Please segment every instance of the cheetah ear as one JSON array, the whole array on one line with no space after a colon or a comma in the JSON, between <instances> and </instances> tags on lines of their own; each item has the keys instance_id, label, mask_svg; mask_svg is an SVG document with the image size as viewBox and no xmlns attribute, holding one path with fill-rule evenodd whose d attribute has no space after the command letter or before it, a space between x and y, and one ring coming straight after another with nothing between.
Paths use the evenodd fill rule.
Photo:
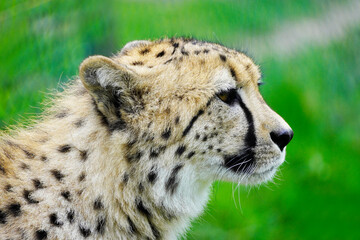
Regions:
<instances>
[{"instance_id":1,"label":"cheetah ear","mask_svg":"<svg viewBox=\"0 0 360 240\"><path fill-rule=\"evenodd\" d=\"M138 108L139 103L137 94L133 94L133 82L136 77L135 73L128 69L123 65L117 63L111 59L103 56L91 56L83 61L80 66L79 71L80 79L85 87L94 99L98 109L105 117L109 126L113 129L117 129L125 127L125 124L121 117L121 112L125 112L130 113L135 112Z\"/></svg>"}]
</instances>

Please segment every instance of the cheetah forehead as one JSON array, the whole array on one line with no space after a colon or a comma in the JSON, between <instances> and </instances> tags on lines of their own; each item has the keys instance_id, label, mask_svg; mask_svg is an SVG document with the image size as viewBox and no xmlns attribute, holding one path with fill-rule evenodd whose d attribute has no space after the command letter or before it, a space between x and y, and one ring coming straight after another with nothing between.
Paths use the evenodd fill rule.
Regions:
<instances>
[{"instance_id":1,"label":"cheetah forehead","mask_svg":"<svg viewBox=\"0 0 360 240\"><path fill-rule=\"evenodd\" d=\"M222 90L228 88L232 85L242 86L251 83L257 83L261 76L259 68L251 59L243 53L236 50L227 48L219 44L195 40L195 39L174 38L155 41L136 41L128 43L113 59L119 63L125 65L137 74L144 79L143 84L160 85L164 92L172 92L180 87L186 91L196 88L198 90L211 92ZM219 71L223 72L225 68L229 74L230 79L219 79ZM226 82L232 79L232 83Z\"/></svg>"}]
</instances>

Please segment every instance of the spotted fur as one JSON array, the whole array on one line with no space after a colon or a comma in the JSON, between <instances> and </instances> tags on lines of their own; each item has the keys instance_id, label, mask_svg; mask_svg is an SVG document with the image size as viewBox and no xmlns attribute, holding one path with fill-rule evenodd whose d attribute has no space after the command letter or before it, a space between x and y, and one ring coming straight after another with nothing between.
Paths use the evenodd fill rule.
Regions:
<instances>
[{"instance_id":1,"label":"spotted fur","mask_svg":"<svg viewBox=\"0 0 360 240\"><path fill-rule=\"evenodd\" d=\"M52 106L45 111L41 119L30 128L15 130L1 135L0 146L0 239L175 239L185 232L191 220L200 214L208 199L210 186L214 180L234 181L244 184L257 184L271 179L279 165L284 161L285 147L292 137L292 132L286 122L266 105L258 90L260 75L258 66L245 54L216 44L190 39L173 38L156 41L136 41L128 43L119 53L111 58L100 56L93 56L84 60L80 67L79 76L52 100Z\"/></svg>"}]
</instances>

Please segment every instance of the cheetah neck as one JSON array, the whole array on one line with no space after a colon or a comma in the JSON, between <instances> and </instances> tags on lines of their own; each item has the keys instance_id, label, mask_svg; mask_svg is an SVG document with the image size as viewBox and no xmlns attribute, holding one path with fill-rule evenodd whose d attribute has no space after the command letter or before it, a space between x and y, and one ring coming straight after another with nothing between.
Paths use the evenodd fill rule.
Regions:
<instances>
[{"instance_id":1,"label":"cheetah neck","mask_svg":"<svg viewBox=\"0 0 360 240\"><path fill-rule=\"evenodd\" d=\"M52 169L58 169L65 177L61 181L75 191L74 198L82 204L77 206L71 205L80 220L87 222L104 223L103 239L116 239L120 236L128 236L124 239L148 238L153 239L161 238L166 239L174 239L186 230L191 220L201 213L208 199L211 181L199 179L198 172L191 163L186 164L178 159L174 159L175 146L169 146L154 159L151 153L153 146L149 147L142 140L134 144L134 149L129 149L129 143L133 137L130 131L109 131L96 110L91 97L80 89L78 92L70 94L65 98L60 100L60 104L56 106L57 110L64 109L61 114L56 115L38 126L41 132L47 132L52 137L40 147L51 155L49 149L56 149L55 157L48 162ZM68 109L72 100L78 102L79 109L76 104L74 109ZM62 131L72 125L72 131L64 131ZM138 150L142 150L141 156L136 155ZM139 159L128 160L132 157Z\"/></svg>"}]
</instances>

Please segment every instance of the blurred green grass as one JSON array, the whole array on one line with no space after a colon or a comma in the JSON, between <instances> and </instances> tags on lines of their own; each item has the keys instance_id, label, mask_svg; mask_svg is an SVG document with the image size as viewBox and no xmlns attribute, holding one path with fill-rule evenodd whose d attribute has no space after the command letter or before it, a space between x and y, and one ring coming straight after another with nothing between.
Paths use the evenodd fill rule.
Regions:
<instances>
[{"instance_id":1,"label":"blurred green grass","mask_svg":"<svg viewBox=\"0 0 360 240\"><path fill-rule=\"evenodd\" d=\"M214 194L204 215L195 222L186 239L360 239L359 225L360 179L360 114L360 76L358 48L360 44L360 27L351 30L342 38L324 46L308 46L289 56L277 59L267 55L258 60L262 67L266 83L261 90L269 105L287 120L296 134L287 151L287 162L283 165L275 184L252 188L241 187L233 193L234 185L227 183L214 183ZM5 1L0 3L0 128L23 120L20 116L41 113L40 103L48 89L56 88L58 84L77 74L77 67L85 57L92 54L112 55L128 41L136 39L151 39L167 36L192 36L213 41L219 41L228 46L241 47L242 40L250 36L264 35L277 29L278 25L309 17L321 16L333 4L345 4L345 1L250 1L222 1L218 0L204 1L151 1L147 0L125 1L111 0L102 2L90 0L85 5L79 1Z\"/></svg>"}]
</instances>

